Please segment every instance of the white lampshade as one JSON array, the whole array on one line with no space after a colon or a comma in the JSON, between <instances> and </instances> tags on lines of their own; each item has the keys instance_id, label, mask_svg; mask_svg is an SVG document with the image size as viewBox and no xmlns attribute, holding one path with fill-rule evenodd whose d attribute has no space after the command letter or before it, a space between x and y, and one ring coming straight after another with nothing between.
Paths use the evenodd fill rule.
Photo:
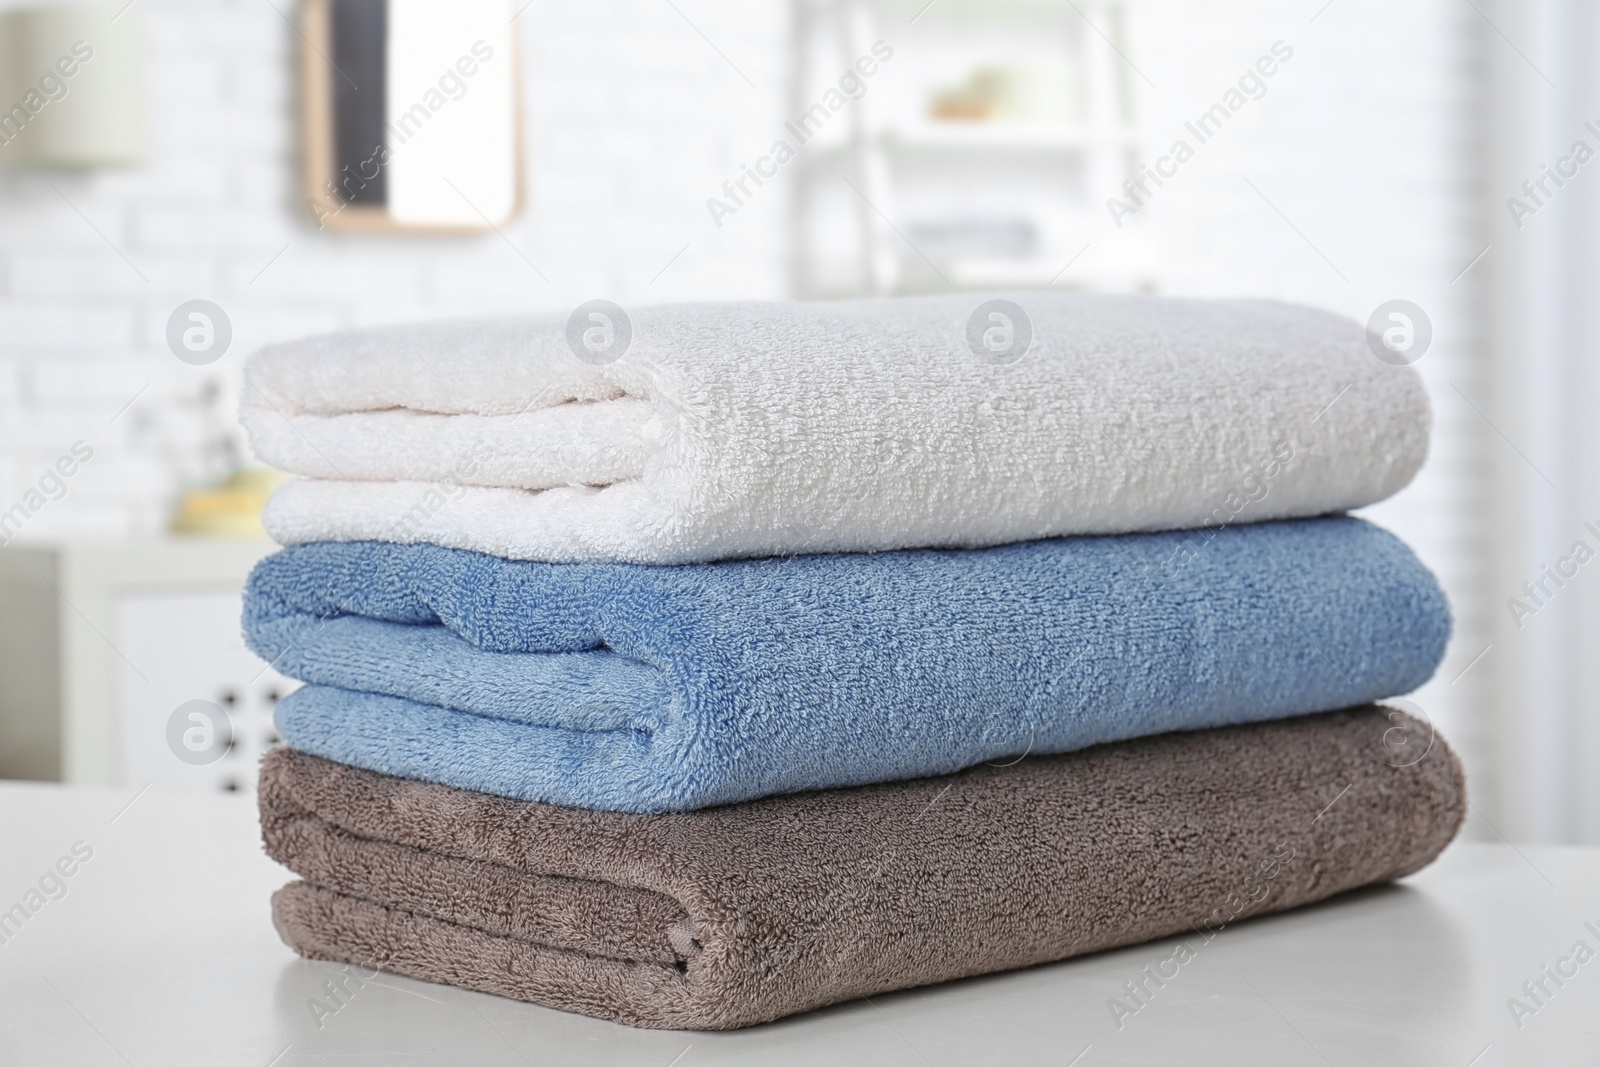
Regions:
<instances>
[{"instance_id":1,"label":"white lampshade","mask_svg":"<svg viewBox=\"0 0 1600 1067\"><path fill-rule=\"evenodd\" d=\"M145 87L142 19L136 7L90 6L12 9L0 16L0 165L91 167L139 162L145 153Z\"/></svg>"}]
</instances>

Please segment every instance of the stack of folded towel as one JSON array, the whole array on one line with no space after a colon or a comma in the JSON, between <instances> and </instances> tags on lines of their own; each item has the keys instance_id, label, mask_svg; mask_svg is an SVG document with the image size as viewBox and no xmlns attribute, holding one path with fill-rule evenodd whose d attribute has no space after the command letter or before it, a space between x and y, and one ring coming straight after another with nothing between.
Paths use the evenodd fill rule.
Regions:
<instances>
[{"instance_id":1,"label":"stack of folded towel","mask_svg":"<svg viewBox=\"0 0 1600 1067\"><path fill-rule=\"evenodd\" d=\"M808 305L703 305L638 312L623 358L600 365L573 355L562 319L366 330L266 349L248 366L243 418L261 458L303 477L277 492L265 520L285 549L259 564L246 593L246 639L280 671L308 683L278 705L282 748L264 762L259 803L268 851L302 877L274 898L277 928L295 950L651 1027L735 1028L863 995L1064 958L1302 904L1419 869L1454 837L1466 807L1460 764L1426 724L1372 702L1410 691L1433 674L1449 634L1448 606L1431 575L1396 537L1343 513L1397 492L1425 459L1430 412L1415 373L1374 360L1356 323L1287 305L1019 293L1032 344L1010 363L981 358L967 344L971 296Z\"/></svg>"}]
</instances>

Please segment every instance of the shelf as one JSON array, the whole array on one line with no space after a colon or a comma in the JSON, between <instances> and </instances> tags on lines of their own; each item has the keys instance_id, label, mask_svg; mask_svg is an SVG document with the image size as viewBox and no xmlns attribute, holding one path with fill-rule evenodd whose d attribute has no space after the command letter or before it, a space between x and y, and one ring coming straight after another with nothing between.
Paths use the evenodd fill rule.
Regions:
<instances>
[{"instance_id":1,"label":"shelf","mask_svg":"<svg viewBox=\"0 0 1600 1067\"><path fill-rule=\"evenodd\" d=\"M824 6L815 0L795 0L814 17L795 56L798 100L815 100L822 84L811 81L856 40L872 40L880 29L911 30L904 23L925 10L928 17L914 28L927 32L932 58L903 72L911 81L892 92L888 84L856 105L849 123L835 121L808 142L797 163L796 274L798 291L809 294L837 287L838 279L854 275L862 292L890 293L923 287L996 288L1084 284L1089 262L1061 271L1086 235L1105 225L1104 214L1083 198L1121 183L1144 145L1133 124L1134 107L1121 65L1122 24L1119 0L1078 0L1078 7L1055 0L852 0ZM1142 272L1112 264L1102 252L1091 258L1094 277L1128 274L1130 286L1141 284ZM1002 216L1027 216L1033 231L1025 242L1012 241L996 228ZM934 227L948 215L953 225L924 241L918 223ZM958 86L929 80L966 71L966 82ZM1084 15L1102 19L1103 33L1086 32ZM1057 263L1050 251L1072 244ZM920 253L901 248L900 241L915 242ZM1072 32L1057 35L1058 17ZM971 220L969 235L955 222Z\"/></svg>"},{"instance_id":2,"label":"shelf","mask_svg":"<svg viewBox=\"0 0 1600 1067\"><path fill-rule=\"evenodd\" d=\"M869 6L893 21L903 21L907 24L940 24L966 24L997 19L1025 20L1037 28L1039 24L1073 26L1082 21L1084 9L1096 14L1113 5L1100 0L1087 0L1077 5L1062 3L1058 0L939 0L931 4L924 0L871 0Z\"/></svg>"},{"instance_id":3,"label":"shelf","mask_svg":"<svg viewBox=\"0 0 1600 1067\"><path fill-rule=\"evenodd\" d=\"M1079 124L993 122L920 122L915 124L887 129L874 138L886 151L898 155L985 151L1007 153L1057 154L1078 153L1101 149L1131 149L1138 144L1135 134L1122 130L1107 131ZM816 146L820 154L846 153L852 147L848 140Z\"/></svg>"}]
</instances>

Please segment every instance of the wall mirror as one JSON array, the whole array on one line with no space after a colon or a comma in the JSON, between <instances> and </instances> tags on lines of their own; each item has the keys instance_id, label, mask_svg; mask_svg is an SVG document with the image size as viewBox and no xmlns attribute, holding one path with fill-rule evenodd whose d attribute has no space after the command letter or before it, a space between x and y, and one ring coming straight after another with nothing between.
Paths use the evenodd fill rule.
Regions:
<instances>
[{"instance_id":1,"label":"wall mirror","mask_svg":"<svg viewBox=\"0 0 1600 1067\"><path fill-rule=\"evenodd\" d=\"M317 228L373 231L470 232L494 229L514 217L521 207L523 178L517 41L507 0L303 0L302 65L307 208Z\"/></svg>"}]
</instances>

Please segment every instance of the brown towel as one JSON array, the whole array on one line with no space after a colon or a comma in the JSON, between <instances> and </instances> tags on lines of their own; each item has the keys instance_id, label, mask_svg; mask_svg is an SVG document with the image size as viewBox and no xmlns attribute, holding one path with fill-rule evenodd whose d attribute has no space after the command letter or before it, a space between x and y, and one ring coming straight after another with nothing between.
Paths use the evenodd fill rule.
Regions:
<instances>
[{"instance_id":1,"label":"brown towel","mask_svg":"<svg viewBox=\"0 0 1600 1067\"><path fill-rule=\"evenodd\" d=\"M379 775L290 750L273 751L263 763L260 802L267 851L304 877L275 894L274 919L285 942L306 957L350 962L652 1028L732 1029L864 995L1051 961L1292 907L1413 872L1432 860L1454 836L1465 815L1464 778L1458 759L1425 725L1387 708L1368 707L1278 722L1160 736L935 778L775 797L732 806L651 817L525 803Z\"/></svg>"}]
</instances>

